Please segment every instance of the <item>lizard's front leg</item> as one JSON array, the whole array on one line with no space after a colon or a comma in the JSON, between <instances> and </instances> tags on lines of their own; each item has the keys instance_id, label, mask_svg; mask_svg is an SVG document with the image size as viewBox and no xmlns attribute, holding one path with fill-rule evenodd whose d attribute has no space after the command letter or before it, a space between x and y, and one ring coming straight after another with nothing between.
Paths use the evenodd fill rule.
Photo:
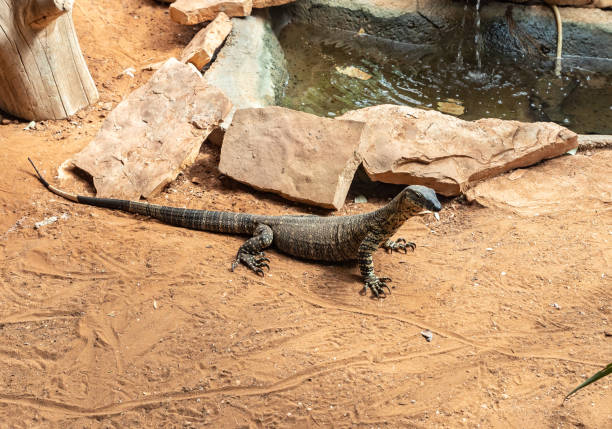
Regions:
<instances>
[{"instance_id":1,"label":"lizard's front leg","mask_svg":"<svg viewBox=\"0 0 612 429\"><path fill-rule=\"evenodd\" d=\"M256 228L253 234L253 237L247 240L239 249L236 258L232 264L231 269L233 271L239 263L242 263L257 274L263 276L264 274L262 267L270 268L267 263L270 260L264 256L263 250L270 246L273 240L273 232L271 228L264 224L259 224Z\"/></svg>"},{"instance_id":2,"label":"lizard's front leg","mask_svg":"<svg viewBox=\"0 0 612 429\"><path fill-rule=\"evenodd\" d=\"M388 252L391 253L394 251L404 251L404 253L407 253L408 249L414 251L416 247L416 244L412 242L407 242L404 238L399 238L395 241L388 239L379 246L383 248Z\"/></svg>"},{"instance_id":3,"label":"lizard's front leg","mask_svg":"<svg viewBox=\"0 0 612 429\"><path fill-rule=\"evenodd\" d=\"M378 249L380 241L380 234L373 232L369 232L360 245L358 251L358 258L359 266L364 282L364 291L371 290L374 296L379 297L386 295L385 288L390 292L387 282L391 282L391 278L380 278L375 275L373 263L372 253Z\"/></svg>"}]
</instances>

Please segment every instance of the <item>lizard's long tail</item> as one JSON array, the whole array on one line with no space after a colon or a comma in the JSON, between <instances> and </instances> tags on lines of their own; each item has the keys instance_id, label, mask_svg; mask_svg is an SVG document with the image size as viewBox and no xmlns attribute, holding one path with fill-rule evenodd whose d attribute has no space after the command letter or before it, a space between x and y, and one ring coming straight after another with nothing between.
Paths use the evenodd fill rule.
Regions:
<instances>
[{"instance_id":1,"label":"lizard's long tail","mask_svg":"<svg viewBox=\"0 0 612 429\"><path fill-rule=\"evenodd\" d=\"M218 211L198 210L165 206L140 202L118 199L90 197L68 193L49 184L43 177L29 157L28 159L36 173L40 182L53 193L71 201L83 204L111 209L153 217L167 224L193 229L236 234L251 234L257 226L257 216L240 213Z\"/></svg>"}]
</instances>

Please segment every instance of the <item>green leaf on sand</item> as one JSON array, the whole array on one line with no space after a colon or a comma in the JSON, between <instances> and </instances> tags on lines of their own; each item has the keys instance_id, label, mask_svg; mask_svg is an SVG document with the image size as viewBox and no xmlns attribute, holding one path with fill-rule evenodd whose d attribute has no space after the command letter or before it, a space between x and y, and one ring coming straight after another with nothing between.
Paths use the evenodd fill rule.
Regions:
<instances>
[{"instance_id":1,"label":"green leaf on sand","mask_svg":"<svg viewBox=\"0 0 612 429\"><path fill-rule=\"evenodd\" d=\"M579 390L611 373L612 373L612 362L603 369L592 376L577 387L573 390L566 396L564 400L566 400L573 394Z\"/></svg>"}]
</instances>

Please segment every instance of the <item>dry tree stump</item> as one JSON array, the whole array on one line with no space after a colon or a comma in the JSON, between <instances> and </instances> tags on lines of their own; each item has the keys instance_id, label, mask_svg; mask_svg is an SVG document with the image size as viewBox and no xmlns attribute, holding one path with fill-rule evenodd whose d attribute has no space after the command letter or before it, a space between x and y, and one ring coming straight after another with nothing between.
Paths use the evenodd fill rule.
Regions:
<instances>
[{"instance_id":1,"label":"dry tree stump","mask_svg":"<svg viewBox=\"0 0 612 429\"><path fill-rule=\"evenodd\" d=\"M75 0L0 0L0 109L18 117L30 120L57 119L66 118L82 108L94 103L98 98L98 93L80 49L72 20L71 10Z\"/></svg>"}]
</instances>

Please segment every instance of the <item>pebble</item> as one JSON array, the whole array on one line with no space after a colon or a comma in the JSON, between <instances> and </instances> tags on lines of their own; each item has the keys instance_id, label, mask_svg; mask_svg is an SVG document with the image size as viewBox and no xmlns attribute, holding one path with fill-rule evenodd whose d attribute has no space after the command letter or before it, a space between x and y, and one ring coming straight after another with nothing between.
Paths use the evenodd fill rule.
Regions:
<instances>
[{"instance_id":1,"label":"pebble","mask_svg":"<svg viewBox=\"0 0 612 429\"><path fill-rule=\"evenodd\" d=\"M23 129L26 130L36 130L36 122L34 121L32 121L28 123L28 125Z\"/></svg>"},{"instance_id":2,"label":"pebble","mask_svg":"<svg viewBox=\"0 0 612 429\"><path fill-rule=\"evenodd\" d=\"M35 229L39 229L44 226L51 224L58 221L58 217L56 216L50 216L52 217L48 217L41 221L35 223L34 227Z\"/></svg>"},{"instance_id":3,"label":"pebble","mask_svg":"<svg viewBox=\"0 0 612 429\"><path fill-rule=\"evenodd\" d=\"M428 330L424 331L422 331L421 334L427 341L427 342L431 342L433 338L433 334Z\"/></svg>"}]
</instances>

